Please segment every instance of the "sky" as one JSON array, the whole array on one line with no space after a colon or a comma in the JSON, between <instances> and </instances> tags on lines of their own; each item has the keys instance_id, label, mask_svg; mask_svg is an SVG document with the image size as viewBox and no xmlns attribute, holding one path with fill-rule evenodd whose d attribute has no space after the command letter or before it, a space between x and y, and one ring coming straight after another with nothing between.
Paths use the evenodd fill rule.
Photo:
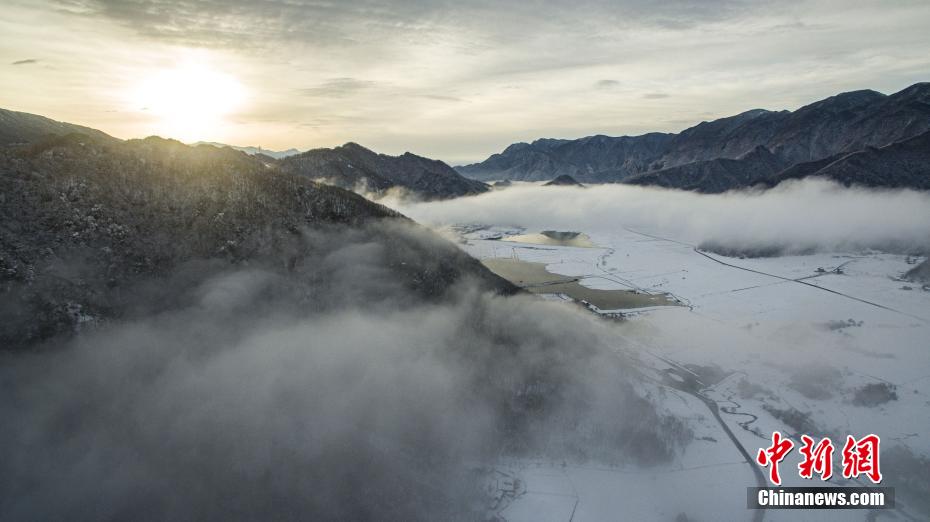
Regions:
<instances>
[{"instance_id":1,"label":"sky","mask_svg":"<svg viewBox=\"0 0 930 522\"><path fill-rule=\"evenodd\" d=\"M930 76L930 1L780 0L649 1L645 0L531 0L519 2L416 0L385 3L366 0L131 0L6 0L0 12L0 106L93 127L124 139L157 134L189 142L203 140L276 149L329 147L352 141L390 155L409 151L457 165L481 160L515 142L547 137L574 138L595 134L632 135L655 131L677 132L694 124L756 108L791 110L839 92L868 88L890 94Z\"/></svg>"}]
</instances>

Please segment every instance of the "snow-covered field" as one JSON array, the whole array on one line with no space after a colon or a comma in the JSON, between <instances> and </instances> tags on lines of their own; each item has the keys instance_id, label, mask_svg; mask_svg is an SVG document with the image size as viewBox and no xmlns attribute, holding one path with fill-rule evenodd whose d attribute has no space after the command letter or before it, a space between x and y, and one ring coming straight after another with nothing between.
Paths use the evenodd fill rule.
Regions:
<instances>
[{"instance_id":1,"label":"snow-covered field","mask_svg":"<svg viewBox=\"0 0 930 522\"><path fill-rule=\"evenodd\" d=\"M509 257L546 264L551 273L580 277L583 285L601 289L628 289L673 295L689 306L630 311L629 320L618 328L618 344L634 350L660 370L678 365L717 366L725 377L702 392L723 407L722 419L750 454L769 444L770 433L829 435L841 442L847 433L859 436L874 432L883 438L883 453L897 444L925 457L930 456L930 291L895 279L922 259L881 253L839 253L748 259L729 258L696 250L694 246L656 231L621 228L612 232L591 232L596 248L579 248L529 244L490 239L514 232L512 226L465 230L463 248L476 258ZM525 491L499 514L508 521L691 520L749 520L754 514L745 508L745 486L756 485L751 469L700 399L667 387L666 407L690 421L696 439L676 462L658 469L625 469L546 462L508 462L501 469L523 480ZM766 511L765 520L865 520L866 511ZM857 404L855 393L870 383L890 383L898 398L873 406ZM797 477L795 451L782 465L785 485L818 485ZM775 418L778 412L799 412L795 417Z\"/></svg>"},{"instance_id":2,"label":"snow-covered field","mask_svg":"<svg viewBox=\"0 0 930 522\"><path fill-rule=\"evenodd\" d=\"M477 258L509 258L545 264L549 272L577 278L582 286L668 294L685 306L662 306L624 311L625 320L615 328L618 350L634 351L660 384L656 399L667 411L688 422L696 437L673 462L654 468L620 468L592 463L501 461L498 472L518 482L517 494L506 495L498 516L507 521L571 521L638 520L677 521L760 520L759 513L746 508L746 487L760 485L759 467L750 461L776 430L795 439L795 449L781 465L784 486L845 485L837 471L829 483L803 480L797 474L799 435L830 436L835 444L834 469L838 469L845 436L880 435L884 486L896 486L898 508L891 512L856 510L765 510L763 520L930 520L930 332L930 290L897 279L925 258L884 252L930 252L930 193L911 191L880 191L842 187L814 179L769 189L712 195L619 185L559 188L522 185L478 196L447 201L395 205L404 214L456 237L464 250ZM508 235L540 233L543 229L586 233L596 246L589 248L508 242ZM815 253L763 258L728 258L696 247L702 244L721 244L723 248Z\"/></svg>"}]
</instances>

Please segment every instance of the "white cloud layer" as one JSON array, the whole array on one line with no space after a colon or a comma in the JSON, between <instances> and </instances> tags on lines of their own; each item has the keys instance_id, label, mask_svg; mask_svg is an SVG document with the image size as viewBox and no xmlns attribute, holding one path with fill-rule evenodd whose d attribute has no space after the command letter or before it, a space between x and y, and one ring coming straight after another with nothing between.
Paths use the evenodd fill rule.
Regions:
<instances>
[{"instance_id":1,"label":"white cloud layer","mask_svg":"<svg viewBox=\"0 0 930 522\"><path fill-rule=\"evenodd\" d=\"M606 233L624 226L668 234L693 244L712 243L739 249L775 248L787 251L839 251L871 248L898 251L930 251L930 193L907 190L873 190L843 187L821 180L805 180L798 182L784 183L768 191L741 191L715 195L624 185L604 185L585 188L522 185L477 196L442 202L413 203L391 202L392 206L419 222L437 225L476 222L520 226L535 230L568 228L589 233Z\"/></svg>"}]
</instances>

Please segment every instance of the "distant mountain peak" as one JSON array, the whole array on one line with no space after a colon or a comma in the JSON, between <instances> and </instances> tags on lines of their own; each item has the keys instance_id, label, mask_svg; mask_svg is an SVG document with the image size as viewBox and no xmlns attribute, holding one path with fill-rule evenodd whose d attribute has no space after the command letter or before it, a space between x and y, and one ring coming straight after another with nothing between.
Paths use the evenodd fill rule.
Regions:
<instances>
[{"instance_id":1,"label":"distant mountain peak","mask_svg":"<svg viewBox=\"0 0 930 522\"><path fill-rule=\"evenodd\" d=\"M520 142L514 143L508 146L503 152L504 154L514 152L525 149L533 147L536 143L545 141L545 139L540 139L532 144L524 142Z\"/></svg>"},{"instance_id":2,"label":"distant mountain peak","mask_svg":"<svg viewBox=\"0 0 930 522\"><path fill-rule=\"evenodd\" d=\"M353 150L358 150L370 152L372 151L356 142L350 141L345 143L338 148Z\"/></svg>"},{"instance_id":3,"label":"distant mountain peak","mask_svg":"<svg viewBox=\"0 0 930 522\"><path fill-rule=\"evenodd\" d=\"M774 112L769 110L760 108L755 108L743 112L736 115L737 118L753 118L765 115Z\"/></svg>"},{"instance_id":4,"label":"distant mountain peak","mask_svg":"<svg viewBox=\"0 0 930 522\"><path fill-rule=\"evenodd\" d=\"M4 109L0 109L0 145L6 145L32 143L43 140L52 135L81 134L115 142L119 140L101 131L87 127L58 121L38 115Z\"/></svg>"},{"instance_id":5,"label":"distant mountain peak","mask_svg":"<svg viewBox=\"0 0 930 522\"><path fill-rule=\"evenodd\" d=\"M732 116L702 122L675 134L650 133L638 136L611 137L599 134L572 140L539 139L531 143L515 143L482 162L456 168L461 174L480 180L546 181L564 174L584 183L622 182L630 180L645 184L661 182L673 187L681 180L698 190L719 191L754 183L791 165L813 162L842 153L848 154L871 147L881 148L930 131L930 82L912 85L890 96L868 89L840 93L806 105L794 111L755 108ZM689 165L694 168L669 170ZM807 164L804 173L815 168Z\"/></svg>"},{"instance_id":6,"label":"distant mountain peak","mask_svg":"<svg viewBox=\"0 0 930 522\"><path fill-rule=\"evenodd\" d=\"M249 155L264 155L275 159L279 159L298 154L302 152L295 148L291 148L283 151L277 151L264 148L260 146L238 146L230 145L218 142L211 142L199 141L189 145L196 146L211 146L221 148L226 147L243 152Z\"/></svg>"},{"instance_id":7,"label":"distant mountain peak","mask_svg":"<svg viewBox=\"0 0 930 522\"><path fill-rule=\"evenodd\" d=\"M561 175L544 184L544 186L581 186L583 185L569 175Z\"/></svg>"},{"instance_id":8,"label":"distant mountain peak","mask_svg":"<svg viewBox=\"0 0 930 522\"><path fill-rule=\"evenodd\" d=\"M443 162L419 156L410 152L395 156L377 153L354 142L348 142L332 149L325 148L315 149L281 160L285 170L350 189L362 188L367 191L380 192L396 187L408 190L422 197L440 199L482 193L490 189L482 182L465 178Z\"/></svg>"},{"instance_id":9,"label":"distant mountain peak","mask_svg":"<svg viewBox=\"0 0 930 522\"><path fill-rule=\"evenodd\" d=\"M891 98L902 99L916 99L924 102L925 103L930 103L930 82L921 82L915 84L892 95Z\"/></svg>"},{"instance_id":10,"label":"distant mountain peak","mask_svg":"<svg viewBox=\"0 0 930 522\"><path fill-rule=\"evenodd\" d=\"M844 92L807 105L800 108L795 112L802 113L807 111L828 109L829 110L846 110L851 108L862 107L888 97L876 91L875 90L860 90Z\"/></svg>"},{"instance_id":11,"label":"distant mountain peak","mask_svg":"<svg viewBox=\"0 0 930 522\"><path fill-rule=\"evenodd\" d=\"M539 138L541 139L534 140L531 144L532 146L546 149L559 146L564 143L571 141L567 139L549 138Z\"/></svg>"}]
</instances>

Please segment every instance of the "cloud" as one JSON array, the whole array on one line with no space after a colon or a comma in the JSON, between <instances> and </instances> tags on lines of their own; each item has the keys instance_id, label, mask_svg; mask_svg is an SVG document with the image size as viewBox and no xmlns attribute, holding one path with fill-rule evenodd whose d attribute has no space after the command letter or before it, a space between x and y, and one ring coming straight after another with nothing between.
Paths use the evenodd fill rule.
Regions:
<instances>
[{"instance_id":1,"label":"cloud","mask_svg":"<svg viewBox=\"0 0 930 522\"><path fill-rule=\"evenodd\" d=\"M758 7L765 3L740 0L716 0L712 2L677 1L658 3L636 0L615 1L589 0L568 8L555 0L548 0L531 8L514 4L508 5L478 0L452 4L440 1L416 0L387 5L372 0L353 0L335 3L307 1L266 0L253 2L243 0L192 2L180 0L151 0L144 2L126 2L115 0L59 0L60 5L81 16L102 16L121 23L147 37L188 44L235 46L262 45L262 42L300 39L321 44L350 45L365 33L414 33L442 27L464 26L473 29L482 27L495 33L503 40L515 32L526 33L528 27L539 27L535 22L566 18L565 22L544 23L547 27L560 26L567 29L578 16L597 15L610 24L620 23L685 28L704 22L729 18L754 5ZM531 18L534 24L521 24ZM550 16L556 12L563 16Z\"/></svg>"},{"instance_id":2,"label":"cloud","mask_svg":"<svg viewBox=\"0 0 930 522\"><path fill-rule=\"evenodd\" d=\"M4 393L0 408L5 427L0 432L0 519L168 519L457 520L480 519L485 498L480 490L481 467L505 455L532 455L647 464L667 459L688 440L688 429L641 395L650 385L637 376L635 357L618 347L609 324L573 308L521 296L505 298L485 293L471 281L424 296L405 289L397 272L415 268L437 274L450 269L431 257L437 250L458 251L415 225L396 224L309 230L299 236L312 248L288 268L279 260L252 260L249 267L232 267L226 262L194 262L131 289L124 316L35 353L4 357L0 372ZM419 258L405 258L414 244L423 249Z\"/></svg>"},{"instance_id":3,"label":"cloud","mask_svg":"<svg viewBox=\"0 0 930 522\"><path fill-rule=\"evenodd\" d=\"M647 93L643 95L644 100L645 99L660 99L669 98L670 96L669 94L663 93Z\"/></svg>"},{"instance_id":4,"label":"cloud","mask_svg":"<svg viewBox=\"0 0 930 522\"><path fill-rule=\"evenodd\" d=\"M930 215L930 193L907 190L873 190L843 187L823 180L810 179L781 185L768 191L733 192L717 195L705 195L689 192L621 185L598 185L584 189L553 187L523 186L445 202L409 204L400 202L390 205L418 221L438 225L479 221L489 224L515 225L537 230L568 228L589 233L606 233L624 226L663 232L693 244L711 244L734 250L773 250L785 252L881 250L903 252L930 251L930 221L915 217Z\"/></svg>"},{"instance_id":5,"label":"cloud","mask_svg":"<svg viewBox=\"0 0 930 522\"><path fill-rule=\"evenodd\" d=\"M421 94L416 96L423 98L439 101L452 102L460 102L464 101L463 99L458 97L452 96L432 94Z\"/></svg>"},{"instance_id":6,"label":"cloud","mask_svg":"<svg viewBox=\"0 0 930 522\"><path fill-rule=\"evenodd\" d=\"M20 60L12 62L11 65L22 65L35 64L39 62L39 60L35 59L22 59L24 60Z\"/></svg>"},{"instance_id":7,"label":"cloud","mask_svg":"<svg viewBox=\"0 0 930 522\"><path fill-rule=\"evenodd\" d=\"M377 84L374 82L345 77L347 78L332 78L314 87L300 89L301 93L307 96L324 97L342 97L349 96L356 92L372 88Z\"/></svg>"},{"instance_id":8,"label":"cloud","mask_svg":"<svg viewBox=\"0 0 930 522\"><path fill-rule=\"evenodd\" d=\"M615 87L620 85L620 82L615 80L609 79L599 80L595 85L599 88L610 88Z\"/></svg>"}]
</instances>

